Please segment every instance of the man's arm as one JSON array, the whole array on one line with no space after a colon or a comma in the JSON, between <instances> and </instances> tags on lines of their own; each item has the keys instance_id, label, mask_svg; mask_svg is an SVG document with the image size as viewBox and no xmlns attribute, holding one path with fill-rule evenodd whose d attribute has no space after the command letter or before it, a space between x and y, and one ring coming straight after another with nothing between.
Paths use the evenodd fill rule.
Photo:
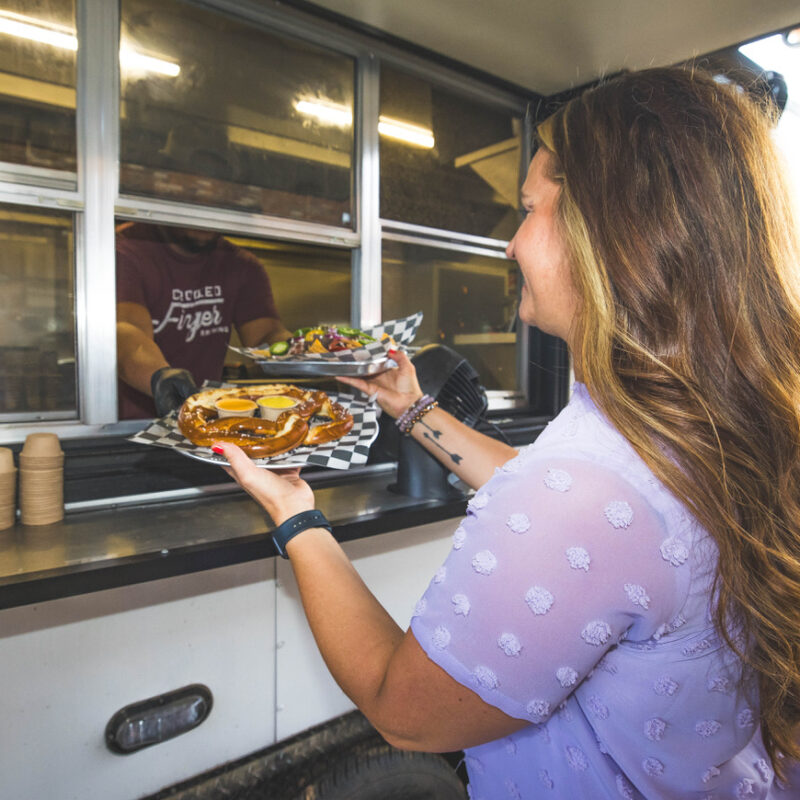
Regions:
<instances>
[{"instance_id":1,"label":"man's arm","mask_svg":"<svg viewBox=\"0 0 800 800\"><path fill-rule=\"evenodd\" d=\"M268 317L260 317L237 326L240 339L244 347L256 347L264 343L271 343L288 339L292 334L279 319Z\"/></svg>"},{"instance_id":2,"label":"man's arm","mask_svg":"<svg viewBox=\"0 0 800 800\"><path fill-rule=\"evenodd\" d=\"M117 325L118 371L120 379L129 385L147 395L151 395L151 377L155 371L169 364L154 339L151 315L147 308L139 304L126 302L117 303Z\"/></svg>"}]
</instances>

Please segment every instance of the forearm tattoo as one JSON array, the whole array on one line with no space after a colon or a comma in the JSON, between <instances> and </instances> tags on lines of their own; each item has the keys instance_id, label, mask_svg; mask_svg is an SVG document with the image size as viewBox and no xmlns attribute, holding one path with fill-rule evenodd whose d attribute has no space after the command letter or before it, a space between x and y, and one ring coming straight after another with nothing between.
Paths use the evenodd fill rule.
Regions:
<instances>
[{"instance_id":1,"label":"forearm tattoo","mask_svg":"<svg viewBox=\"0 0 800 800\"><path fill-rule=\"evenodd\" d=\"M456 464L458 464L463 460L463 456L453 452L449 452L438 440L442 436L442 432L429 426L424 420L420 420L419 424L426 429L422 434L424 438L431 442L434 446L438 448Z\"/></svg>"}]
</instances>

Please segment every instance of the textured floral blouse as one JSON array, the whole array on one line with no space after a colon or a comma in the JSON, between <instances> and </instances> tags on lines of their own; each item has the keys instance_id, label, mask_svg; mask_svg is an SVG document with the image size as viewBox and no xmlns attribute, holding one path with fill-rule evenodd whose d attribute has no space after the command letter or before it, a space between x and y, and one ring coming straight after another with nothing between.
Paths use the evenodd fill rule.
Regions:
<instances>
[{"instance_id":1,"label":"textured floral blouse","mask_svg":"<svg viewBox=\"0 0 800 800\"><path fill-rule=\"evenodd\" d=\"M429 657L458 681L507 714L532 722L517 734L467 750L466 757L472 800L559 798L598 800L602 798L781 798L800 796L776 783L762 745L753 695L738 688L742 664L715 634L708 610L716 551L713 542L669 492L664 489L626 441L597 410L583 385L576 384L570 403L533 444L503 466L471 499L466 517L455 531L452 550L417 606L412 622L412 632Z\"/></svg>"}]
</instances>

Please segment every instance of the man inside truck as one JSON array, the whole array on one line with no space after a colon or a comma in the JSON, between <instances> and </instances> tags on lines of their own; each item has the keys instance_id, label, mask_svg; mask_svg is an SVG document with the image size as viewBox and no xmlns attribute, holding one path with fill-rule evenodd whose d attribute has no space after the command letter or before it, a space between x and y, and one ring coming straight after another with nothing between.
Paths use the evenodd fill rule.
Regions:
<instances>
[{"instance_id":1,"label":"man inside truck","mask_svg":"<svg viewBox=\"0 0 800 800\"><path fill-rule=\"evenodd\" d=\"M220 380L230 335L234 325L244 347L285 339L290 335L279 318L268 277L256 258L228 241L218 232L127 223L117 230L117 328L120 420L162 416L179 406L205 380Z\"/></svg>"},{"instance_id":2,"label":"man inside truck","mask_svg":"<svg viewBox=\"0 0 800 800\"><path fill-rule=\"evenodd\" d=\"M233 326L245 347L289 338L290 333L280 320L268 276L256 257L229 242L217 231L126 222L117 229L116 258L117 282L117 322L119 419L136 419L163 416L176 408L206 380L220 380ZM171 131L162 154L165 168L229 181L232 169L230 160L218 148L197 141L197 135L184 128Z\"/></svg>"}]
</instances>

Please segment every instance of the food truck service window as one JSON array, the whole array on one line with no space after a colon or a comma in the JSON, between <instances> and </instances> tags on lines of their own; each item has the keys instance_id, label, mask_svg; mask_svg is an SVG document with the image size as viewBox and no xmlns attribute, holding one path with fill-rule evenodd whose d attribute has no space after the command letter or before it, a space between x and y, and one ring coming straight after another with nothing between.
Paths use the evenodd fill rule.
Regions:
<instances>
[{"instance_id":1,"label":"food truck service window","mask_svg":"<svg viewBox=\"0 0 800 800\"><path fill-rule=\"evenodd\" d=\"M13 445L43 424L68 438L128 436L141 418L119 415L116 333L120 227L212 232L255 257L268 276L278 315L288 330L331 322L362 326L425 311L417 344L444 343L473 363L490 395L490 411L525 414L533 396L535 335L516 321L517 269L503 252L518 223L518 184L529 156L524 111L531 97L382 41L296 9L236 0L6 0L0 12L0 274L4 286L0 368L3 378L0 439ZM255 379L254 366L232 351L225 359L225 378Z\"/></svg>"},{"instance_id":2,"label":"food truck service window","mask_svg":"<svg viewBox=\"0 0 800 800\"><path fill-rule=\"evenodd\" d=\"M353 228L353 200L352 196L354 60L306 43L268 33L259 27L176 0L123 0L121 6L120 193L160 198Z\"/></svg>"}]
</instances>

